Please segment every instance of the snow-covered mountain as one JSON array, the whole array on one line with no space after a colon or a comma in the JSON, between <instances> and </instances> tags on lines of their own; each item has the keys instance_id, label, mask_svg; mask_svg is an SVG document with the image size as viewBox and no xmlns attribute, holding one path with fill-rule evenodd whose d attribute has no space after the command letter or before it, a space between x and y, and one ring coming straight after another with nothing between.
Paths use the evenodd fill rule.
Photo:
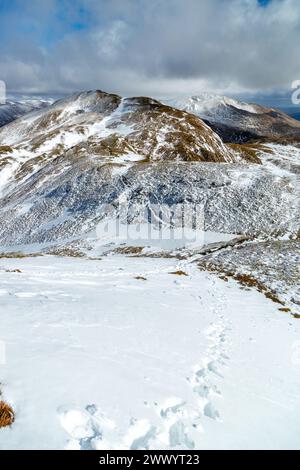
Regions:
<instances>
[{"instance_id":1,"label":"snow-covered mountain","mask_svg":"<svg viewBox=\"0 0 300 470\"><path fill-rule=\"evenodd\" d=\"M89 155L95 155L106 158L143 159L154 161L164 160L199 161L235 161L234 153L230 148L223 144L222 140L201 120L189 114L175 110L149 98L122 98L116 95L96 91L76 94L67 99L58 101L48 109L30 114L14 122L10 126L0 130L0 144L9 146L17 152L33 156L41 155L48 156L61 154L72 148L74 153L80 150Z\"/></svg>"},{"instance_id":2,"label":"snow-covered mountain","mask_svg":"<svg viewBox=\"0 0 300 470\"><path fill-rule=\"evenodd\" d=\"M145 97L127 98L96 91L76 94L47 108L30 112L0 129L0 266L1 331L0 352L1 377L0 392L1 403L9 407L12 425L1 429L0 447L7 449L166 449L170 450L266 448L298 449L300 375L295 372L299 365L300 150L296 145L275 143L227 144L198 116ZM125 219L127 228L156 215L184 204L203 215L203 241L199 245L174 247L169 238L165 249L160 238L156 247L129 237L120 241L100 232L98 227L123 216L119 201L129 204ZM226 130L239 114L255 117L239 133L252 135L252 125L260 115L260 108L226 101L217 106L220 121ZM33 406L38 407L39 413L32 413Z\"/></svg>"},{"instance_id":3,"label":"snow-covered mountain","mask_svg":"<svg viewBox=\"0 0 300 470\"><path fill-rule=\"evenodd\" d=\"M187 201L205 206L205 223L208 230L243 234L294 233L298 230L296 181L293 173L287 178L279 176L277 168L245 164L238 153L224 143L201 119L188 113L163 105L157 101L145 97L124 99L118 96L97 91L77 94L57 102L48 109L36 111L13 122L0 130L0 178L2 197L0 204L0 240L3 245L59 241L87 236L104 216L102 204L114 204L124 193L133 205L140 203L145 206L151 202L170 205ZM268 155L273 149L267 149L261 155ZM234 165L226 167L225 162Z\"/></svg>"},{"instance_id":4,"label":"snow-covered mountain","mask_svg":"<svg viewBox=\"0 0 300 470\"><path fill-rule=\"evenodd\" d=\"M221 121L223 122L231 119L230 107L254 114L264 113L264 109L260 105L244 103L229 97L203 92L203 93L187 98L165 100L168 103L179 109L184 109L190 113L199 115L204 119L209 119L212 121Z\"/></svg>"},{"instance_id":5,"label":"snow-covered mountain","mask_svg":"<svg viewBox=\"0 0 300 470\"><path fill-rule=\"evenodd\" d=\"M172 99L164 101L169 105L174 107L194 114L207 122L212 128L216 132L227 142L244 142L249 140L263 137L271 139L284 138L288 135L300 139L300 122L280 111L255 104L244 103L228 97L205 93L185 99Z\"/></svg>"},{"instance_id":6,"label":"snow-covered mountain","mask_svg":"<svg viewBox=\"0 0 300 470\"><path fill-rule=\"evenodd\" d=\"M0 105L0 127L1 127L28 113L38 109L45 108L49 106L53 103L53 99L47 98L35 98L37 99L29 98L17 100L7 100L5 104Z\"/></svg>"}]
</instances>

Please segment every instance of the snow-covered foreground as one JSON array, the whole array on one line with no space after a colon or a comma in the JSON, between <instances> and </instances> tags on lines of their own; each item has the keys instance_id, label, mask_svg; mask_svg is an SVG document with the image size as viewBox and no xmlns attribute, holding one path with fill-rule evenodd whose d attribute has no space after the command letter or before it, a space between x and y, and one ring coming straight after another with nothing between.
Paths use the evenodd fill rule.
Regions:
<instances>
[{"instance_id":1,"label":"snow-covered foreground","mask_svg":"<svg viewBox=\"0 0 300 470\"><path fill-rule=\"evenodd\" d=\"M0 430L0 449L58 448L131 449L299 448L300 410L300 356L299 351L300 321L278 311L276 305L257 292L242 290L234 281L224 282L213 275L199 271L195 265L166 259L130 258L114 255L97 261L46 256L38 258L0 259L0 340L6 344L6 362L0 366L0 379L3 398L13 406L16 412L16 420L12 427ZM179 269L185 271L189 276L169 274ZM17 269L22 272L8 272Z\"/></svg>"}]
</instances>

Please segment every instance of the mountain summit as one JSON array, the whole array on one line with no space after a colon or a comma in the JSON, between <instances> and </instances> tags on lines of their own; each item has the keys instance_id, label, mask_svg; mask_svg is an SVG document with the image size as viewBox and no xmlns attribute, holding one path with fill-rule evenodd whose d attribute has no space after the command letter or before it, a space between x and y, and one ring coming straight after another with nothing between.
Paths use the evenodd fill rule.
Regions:
<instances>
[{"instance_id":1,"label":"mountain summit","mask_svg":"<svg viewBox=\"0 0 300 470\"><path fill-rule=\"evenodd\" d=\"M252 165L237 148L246 146L225 145L218 135L198 117L186 111L176 109L147 97L124 98L100 91L77 93L66 99L58 101L48 108L25 115L0 129L0 242L2 246L38 243L56 243L63 245L69 241L94 236L97 225L106 215L105 204L113 208L124 195L133 207L132 220L139 217L137 206L145 208L150 204L171 205L188 202L205 209L205 230L246 235L294 232L298 230L297 191L297 181L295 175L278 177L278 168L273 165ZM261 146L257 151L262 159L271 158L272 149ZM282 157L280 165L288 161ZM299 156L296 149L295 160Z\"/></svg>"},{"instance_id":2,"label":"mountain summit","mask_svg":"<svg viewBox=\"0 0 300 470\"><path fill-rule=\"evenodd\" d=\"M60 155L71 149L74 155L85 155L114 160L136 160L159 161L167 160L192 161L235 161L234 152L200 119L184 111L177 110L150 98L142 97L126 98L98 91L75 94L66 99L58 101L50 108L26 115L0 130L0 145L10 146L17 153L33 157L49 158Z\"/></svg>"},{"instance_id":3,"label":"mountain summit","mask_svg":"<svg viewBox=\"0 0 300 470\"><path fill-rule=\"evenodd\" d=\"M193 114L199 117L205 121L225 142L240 143L248 141L252 139L259 139L264 138L274 140L290 136L300 140L300 122L290 117L281 111L271 108L267 108L260 105L244 103L232 98L207 93L204 93L184 99L175 99L167 100L166 104Z\"/></svg>"}]
</instances>

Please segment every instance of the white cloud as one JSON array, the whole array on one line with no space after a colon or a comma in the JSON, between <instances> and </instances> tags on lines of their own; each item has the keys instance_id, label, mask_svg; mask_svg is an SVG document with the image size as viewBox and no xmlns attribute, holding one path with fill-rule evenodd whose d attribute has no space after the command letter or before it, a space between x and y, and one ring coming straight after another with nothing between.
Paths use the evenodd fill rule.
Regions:
<instances>
[{"instance_id":1,"label":"white cloud","mask_svg":"<svg viewBox=\"0 0 300 470\"><path fill-rule=\"evenodd\" d=\"M1 60L1 79L6 80L10 89L45 91L69 91L77 89L100 88L124 94L149 94L156 95L180 93L194 93L205 88L220 91L262 90L281 88L289 88L293 80L300 79L299 43L300 33L300 4L298 0L274 0L264 9L254 0L146 0L83 0L78 2L91 12L92 24L89 30L70 33L46 51L35 41L28 42L26 51L16 44L7 49ZM43 22L48 18L45 13Z\"/></svg>"}]
</instances>

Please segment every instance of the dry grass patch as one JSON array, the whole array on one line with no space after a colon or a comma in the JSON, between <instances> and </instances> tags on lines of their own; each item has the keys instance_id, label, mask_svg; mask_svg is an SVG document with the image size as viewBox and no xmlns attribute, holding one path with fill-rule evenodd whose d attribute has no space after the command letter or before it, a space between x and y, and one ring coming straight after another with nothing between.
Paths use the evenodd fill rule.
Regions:
<instances>
[{"instance_id":1,"label":"dry grass patch","mask_svg":"<svg viewBox=\"0 0 300 470\"><path fill-rule=\"evenodd\" d=\"M0 401L0 428L10 426L12 425L15 419L14 411L13 410L11 406L6 403L2 401Z\"/></svg>"},{"instance_id":2,"label":"dry grass patch","mask_svg":"<svg viewBox=\"0 0 300 470\"><path fill-rule=\"evenodd\" d=\"M262 148L252 144L228 144L229 147L235 151L245 160L251 163L260 164L262 163L260 157L259 159L259 154L262 150Z\"/></svg>"},{"instance_id":3,"label":"dry grass patch","mask_svg":"<svg viewBox=\"0 0 300 470\"><path fill-rule=\"evenodd\" d=\"M168 274L182 276L187 276L189 275L185 272L181 270L177 270L179 271L171 272Z\"/></svg>"},{"instance_id":4,"label":"dry grass patch","mask_svg":"<svg viewBox=\"0 0 300 470\"><path fill-rule=\"evenodd\" d=\"M144 248L145 247L141 247L125 246L127 247L122 247L116 248L113 252L118 254L133 255L141 254Z\"/></svg>"},{"instance_id":5,"label":"dry grass patch","mask_svg":"<svg viewBox=\"0 0 300 470\"><path fill-rule=\"evenodd\" d=\"M17 258L21 259L23 258L36 257L43 256L43 254L39 253L31 253L13 252L2 253L4 252L0 253L0 258L8 259Z\"/></svg>"},{"instance_id":6,"label":"dry grass patch","mask_svg":"<svg viewBox=\"0 0 300 470\"><path fill-rule=\"evenodd\" d=\"M248 274L237 273L230 271L224 271L223 269L219 269L218 266L209 263L205 263L204 265L199 264L198 266L200 270L204 271L208 271L218 275L219 278L226 282L230 279L233 279L239 283L243 287L241 288L249 289L253 288L265 295L265 297L271 300L275 303L282 305L282 311L285 311L285 304L278 297L275 292L272 291L261 282L255 278Z\"/></svg>"},{"instance_id":7,"label":"dry grass patch","mask_svg":"<svg viewBox=\"0 0 300 470\"><path fill-rule=\"evenodd\" d=\"M55 256L70 257L77 258L81 258L85 257L85 254L81 251L78 249L74 247L65 247L59 248L61 247L57 247L52 249L47 250L47 254L49 254Z\"/></svg>"},{"instance_id":8,"label":"dry grass patch","mask_svg":"<svg viewBox=\"0 0 300 470\"><path fill-rule=\"evenodd\" d=\"M10 153L13 152L13 148L7 145L1 145L0 148L0 154Z\"/></svg>"},{"instance_id":9,"label":"dry grass patch","mask_svg":"<svg viewBox=\"0 0 300 470\"><path fill-rule=\"evenodd\" d=\"M243 286L249 288L254 288L265 295L265 297L271 300L275 303L277 303L281 305L284 305L276 295L275 293L269 290L266 286L256 279L251 276L247 274L236 274L229 272L231 273L226 273L227 277L231 277L238 282Z\"/></svg>"}]
</instances>

